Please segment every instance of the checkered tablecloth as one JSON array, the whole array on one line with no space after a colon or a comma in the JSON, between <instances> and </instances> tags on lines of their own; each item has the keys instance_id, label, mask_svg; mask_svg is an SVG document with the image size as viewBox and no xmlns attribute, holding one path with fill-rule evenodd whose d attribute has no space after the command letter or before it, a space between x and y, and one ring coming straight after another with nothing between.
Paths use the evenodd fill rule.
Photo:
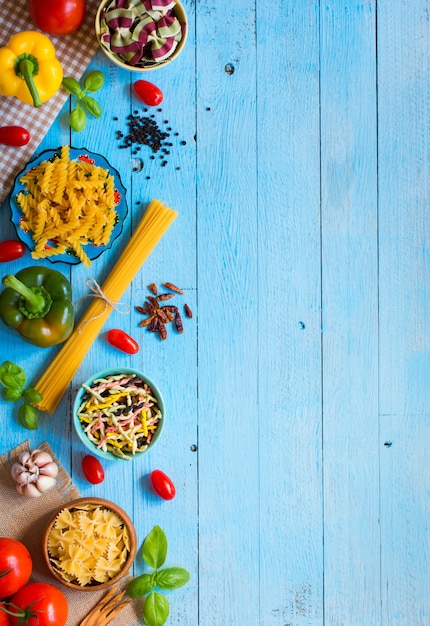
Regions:
<instances>
[{"instance_id":1,"label":"checkered tablecloth","mask_svg":"<svg viewBox=\"0 0 430 626\"><path fill-rule=\"evenodd\" d=\"M12 187L15 176L23 169L34 153L68 98L68 94L63 88L58 93L39 108L20 102L17 98L0 96L0 126L14 125L23 126L30 132L31 140L27 145L19 148L0 145L0 204L3 202ZM86 0L86 16L83 24L76 32L69 35L55 37L48 35L57 51L57 57L62 64L65 76L72 76L78 80L82 76L98 48L94 27L95 14L100 0ZM16 0L7 4L0 12L0 47L6 46L11 36L19 32L29 30L37 30L31 21L29 15L27 0Z\"/></svg>"}]
</instances>

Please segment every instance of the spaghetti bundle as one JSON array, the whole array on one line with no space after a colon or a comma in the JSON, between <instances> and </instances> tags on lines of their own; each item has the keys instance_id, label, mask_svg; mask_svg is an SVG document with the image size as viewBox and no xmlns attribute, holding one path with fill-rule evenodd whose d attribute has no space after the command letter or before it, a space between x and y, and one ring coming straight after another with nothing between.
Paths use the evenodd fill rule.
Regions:
<instances>
[{"instance_id":1,"label":"spaghetti bundle","mask_svg":"<svg viewBox=\"0 0 430 626\"><path fill-rule=\"evenodd\" d=\"M95 298L89 306L74 331L38 381L34 386L44 398L37 404L38 408L49 413L53 413L86 354L112 311L112 305L107 303L105 299ZM102 291L106 299L113 303L119 301L121 297L149 255L158 243L178 214L158 200L152 200L127 245L102 286Z\"/></svg>"}]
</instances>

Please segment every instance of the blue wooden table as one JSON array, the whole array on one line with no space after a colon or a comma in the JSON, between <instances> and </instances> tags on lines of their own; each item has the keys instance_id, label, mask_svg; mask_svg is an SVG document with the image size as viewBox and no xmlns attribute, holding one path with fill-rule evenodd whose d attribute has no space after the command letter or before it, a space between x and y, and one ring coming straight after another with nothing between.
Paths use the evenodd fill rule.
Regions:
<instances>
[{"instance_id":1,"label":"blue wooden table","mask_svg":"<svg viewBox=\"0 0 430 626\"><path fill-rule=\"evenodd\" d=\"M99 50L89 68L103 71L107 82L97 97L103 108L103 118L89 121L84 132L70 132L67 122L68 103L48 132L39 150L68 144L104 155L123 177L129 209L122 236L91 267L55 265L72 280L75 302L86 293L85 280L92 276L100 282L107 275L150 200L157 197L180 214L121 299L132 307L129 316L114 311L79 369L54 416L42 415L38 431L27 431L17 424L13 405L0 402L1 453L29 438L32 446L47 440L82 494L113 499L132 516L140 541L158 523L169 539L171 561L190 569L191 583L171 595L170 625L186 626L426 626L430 624L429 544L430 338L430 244L428 232L430 143L430 0L235 2L184 0L190 24L187 45L177 60L149 76L165 93L161 110L152 112L160 127L168 120L173 142L166 166L148 150L120 149L116 131L126 131L127 116L143 108L131 91L136 75L117 68ZM80 383L102 367L123 365L142 369L160 385L168 408L163 438L147 456L129 464L105 463L106 481L94 487L82 475L81 460L85 450L72 428L71 405ZM181 286L194 314L181 335L171 332L164 343L138 325L142 318L133 308L145 301L148 283L169 281ZM18 362L35 381L58 351L27 345L2 324L0 331L0 359ZM149 490L147 476L155 467L164 470L176 483L177 495L170 503L160 500ZM129 357L109 346L104 333L113 326L124 329L140 343L140 353ZM14 237L6 204L0 216L1 239ZM1 267L4 275L34 263L29 255Z\"/></svg>"}]
</instances>

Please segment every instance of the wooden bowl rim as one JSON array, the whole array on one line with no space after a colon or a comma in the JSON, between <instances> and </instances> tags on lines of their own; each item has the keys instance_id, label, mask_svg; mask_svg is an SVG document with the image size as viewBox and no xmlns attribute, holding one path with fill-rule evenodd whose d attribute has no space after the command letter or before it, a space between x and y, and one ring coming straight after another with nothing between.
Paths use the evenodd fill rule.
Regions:
<instances>
[{"instance_id":1,"label":"wooden bowl rim","mask_svg":"<svg viewBox=\"0 0 430 626\"><path fill-rule=\"evenodd\" d=\"M62 584L71 589L90 592L108 589L120 580L127 574L133 563L136 555L137 539L136 531L133 522L127 513L117 504L110 500L102 498L88 496L90 497L82 497L66 502L55 509L51 516L43 534L42 541L42 549L44 561L51 575ZM126 561L121 571L117 573L115 577L104 583L88 586L82 586L67 581L57 574L50 561L48 547L48 538L57 517L60 512L65 509L74 509L85 504L92 504L111 510L119 515L127 527L130 537L130 550Z\"/></svg>"}]
</instances>

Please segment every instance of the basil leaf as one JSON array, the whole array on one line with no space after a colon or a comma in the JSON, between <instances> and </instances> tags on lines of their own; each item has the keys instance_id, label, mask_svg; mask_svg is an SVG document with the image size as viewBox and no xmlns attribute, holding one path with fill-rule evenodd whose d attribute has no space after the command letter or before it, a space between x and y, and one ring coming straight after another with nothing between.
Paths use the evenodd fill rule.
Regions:
<instances>
[{"instance_id":1,"label":"basil leaf","mask_svg":"<svg viewBox=\"0 0 430 626\"><path fill-rule=\"evenodd\" d=\"M84 81L84 89L88 92L94 92L98 91L103 87L105 78L103 73L99 71L91 71L85 76Z\"/></svg>"},{"instance_id":2,"label":"basil leaf","mask_svg":"<svg viewBox=\"0 0 430 626\"><path fill-rule=\"evenodd\" d=\"M157 569L163 565L167 555L168 544L166 536L160 526L156 525L147 536L144 541L142 553L143 559L146 563L155 569Z\"/></svg>"},{"instance_id":3,"label":"basil leaf","mask_svg":"<svg viewBox=\"0 0 430 626\"><path fill-rule=\"evenodd\" d=\"M32 406L28 404L24 403L18 410L18 421L20 425L29 430L34 430L38 428L38 413L37 409Z\"/></svg>"},{"instance_id":4,"label":"basil leaf","mask_svg":"<svg viewBox=\"0 0 430 626\"><path fill-rule=\"evenodd\" d=\"M156 573L156 585L162 589L167 589L165 590L173 589L181 587L187 583L190 578L190 574L185 568L177 567L171 567L169 568L165 568L161 570Z\"/></svg>"},{"instance_id":5,"label":"basil leaf","mask_svg":"<svg viewBox=\"0 0 430 626\"><path fill-rule=\"evenodd\" d=\"M18 366L10 361L5 361L0 367L0 382L4 387L11 388L22 388L26 383L26 374L23 369Z\"/></svg>"},{"instance_id":6,"label":"basil leaf","mask_svg":"<svg viewBox=\"0 0 430 626\"><path fill-rule=\"evenodd\" d=\"M22 396L24 400L30 404L34 404L40 402L43 398L42 394L35 389L31 387L29 387L22 392Z\"/></svg>"},{"instance_id":7,"label":"basil leaf","mask_svg":"<svg viewBox=\"0 0 430 626\"><path fill-rule=\"evenodd\" d=\"M62 82L62 86L71 94L76 95L74 96L80 97L82 93L82 89L78 81L72 77L65 77Z\"/></svg>"},{"instance_id":8,"label":"basil leaf","mask_svg":"<svg viewBox=\"0 0 430 626\"><path fill-rule=\"evenodd\" d=\"M3 388L2 391L2 398L6 401L10 402L14 402L20 399L21 399L22 393L22 392L21 388Z\"/></svg>"},{"instance_id":9,"label":"basil leaf","mask_svg":"<svg viewBox=\"0 0 430 626\"><path fill-rule=\"evenodd\" d=\"M82 97L81 102L84 106L87 111L93 116L97 118L99 118L100 117L102 113L102 109L99 103L93 98L89 96L86 96Z\"/></svg>"},{"instance_id":10,"label":"basil leaf","mask_svg":"<svg viewBox=\"0 0 430 626\"><path fill-rule=\"evenodd\" d=\"M146 597L143 608L143 617L147 626L162 626L166 621L169 615L170 609L169 603L166 597L154 591Z\"/></svg>"},{"instance_id":11,"label":"basil leaf","mask_svg":"<svg viewBox=\"0 0 430 626\"><path fill-rule=\"evenodd\" d=\"M149 593L155 586L153 578L150 574L142 574L131 581L127 587L127 593L130 597L135 598L143 596Z\"/></svg>"},{"instance_id":12,"label":"basil leaf","mask_svg":"<svg viewBox=\"0 0 430 626\"><path fill-rule=\"evenodd\" d=\"M71 112L70 117L70 125L72 129L76 132L81 132L85 128L86 124L86 115L82 108L77 107Z\"/></svg>"}]
</instances>

